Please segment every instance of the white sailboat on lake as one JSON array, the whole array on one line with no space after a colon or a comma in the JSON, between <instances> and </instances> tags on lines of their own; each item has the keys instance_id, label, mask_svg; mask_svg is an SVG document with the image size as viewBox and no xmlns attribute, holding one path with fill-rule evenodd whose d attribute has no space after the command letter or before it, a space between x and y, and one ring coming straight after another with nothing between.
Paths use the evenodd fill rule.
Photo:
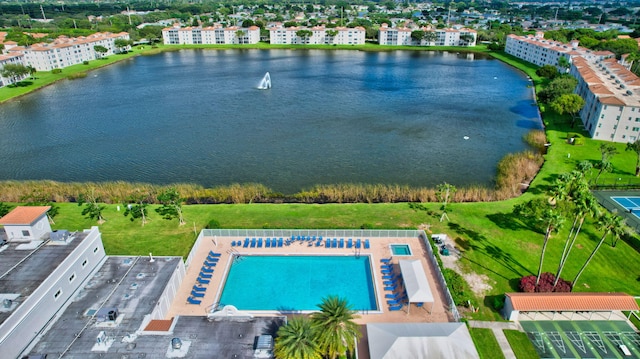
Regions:
<instances>
[{"instance_id":1,"label":"white sailboat on lake","mask_svg":"<svg viewBox=\"0 0 640 359\"><path fill-rule=\"evenodd\" d=\"M258 87L258 89L264 90L267 89L271 89L271 80L269 72L266 72L266 73L262 79Z\"/></svg>"}]
</instances>

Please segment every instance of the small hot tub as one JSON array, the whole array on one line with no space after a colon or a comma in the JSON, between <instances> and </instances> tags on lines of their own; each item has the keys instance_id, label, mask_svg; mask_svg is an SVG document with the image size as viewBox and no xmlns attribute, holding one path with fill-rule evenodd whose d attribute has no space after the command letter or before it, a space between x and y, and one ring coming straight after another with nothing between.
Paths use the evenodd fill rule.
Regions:
<instances>
[{"instance_id":1,"label":"small hot tub","mask_svg":"<svg viewBox=\"0 0 640 359\"><path fill-rule=\"evenodd\" d=\"M391 253L394 256L411 256L412 254L410 247L408 244L392 244L390 245Z\"/></svg>"}]
</instances>

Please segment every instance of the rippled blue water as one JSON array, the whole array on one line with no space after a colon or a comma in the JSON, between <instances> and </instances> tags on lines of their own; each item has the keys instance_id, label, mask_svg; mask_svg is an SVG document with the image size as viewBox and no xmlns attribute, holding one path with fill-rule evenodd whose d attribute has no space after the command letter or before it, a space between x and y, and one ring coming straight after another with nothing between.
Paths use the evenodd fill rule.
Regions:
<instances>
[{"instance_id":1,"label":"rippled blue water","mask_svg":"<svg viewBox=\"0 0 640 359\"><path fill-rule=\"evenodd\" d=\"M185 50L152 56L140 57L89 73L88 78L61 82L18 100L0 106L0 179L50 179L64 181L95 181L120 180L158 183L191 182L209 186L236 183L258 182L287 194L317 184L354 182L431 186L445 181L458 185L491 183L497 163L505 154L526 149L522 136L531 129L542 127L526 76L499 61L465 54L403 51L379 52L300 50ZM268 70L274 87L269 90L257 90L258 83Z\"/></svg>"}]
</instances>

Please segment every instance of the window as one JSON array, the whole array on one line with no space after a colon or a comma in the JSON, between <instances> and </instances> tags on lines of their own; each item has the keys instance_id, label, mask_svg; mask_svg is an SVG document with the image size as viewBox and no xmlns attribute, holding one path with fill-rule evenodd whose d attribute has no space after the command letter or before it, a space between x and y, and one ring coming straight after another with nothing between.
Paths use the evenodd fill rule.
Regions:
<instances>
[{"instance_id":1,"label":"window","mask_svg":"<svg viewBox=\"0 0 640 359\"><path fill-rule=\"evenodd\" d=\"M82 263L82 267L85 267L88 261L85 259Z\"/></svg>"},{"instance_id":2,"label":"window","mask_svg":"<svg viewBox=\"0 0 640 359\"><path fill-rule=\"evenodd\" d=\"M640 128L638 127L634 127L633 126L632 131L637 132L640 130Z\"/></svg>"},{"instance_id":3,"label":"window","mask_svg":"<svg viewBox=\"0 0 640 359\"><path fill-rule=\"evenodd\" d=\"M69 278L69 282L73 282L73 280L74 280L76 276L74 272Z\"/></svg>"},{"instance_id":4,"label":"window","mask_svg":"<svg viewBox=\"0 0 640 359\"><path fill-rule=\"evenodd\" d=\"M30 232L27 230L22 230L22 235L26 237L29 237L30 236Z\"/></svg>"},{"instance_id":5,"label":"window","mask_svg":"<svg viewBox=\"0 0 640 359\"><path fill-rule=\"evenodd\" d=\"M54 299L56 299L60 296L62 292L61 293L61 289L59 289L54 295Z\"/></svg>"}]
</instances>

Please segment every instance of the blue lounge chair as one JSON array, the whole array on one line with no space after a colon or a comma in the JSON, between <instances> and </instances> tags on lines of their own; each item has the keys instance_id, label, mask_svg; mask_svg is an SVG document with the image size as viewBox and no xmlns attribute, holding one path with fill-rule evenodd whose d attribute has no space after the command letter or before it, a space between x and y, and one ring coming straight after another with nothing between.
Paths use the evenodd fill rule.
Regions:
<instances>
[{"instance_id":1,"label":"blue lounge chair","mask_svg":"<svg viewBox=\"0 0 640 359\"><path fill-rule=\"evenodd\" d=\"M206 287L202 287L194 285L192 289L194 291L198 292L202 292L206 291L207 288Z\"/></svg>"},{"instance_id":2,"label":"blue lounge chair","mask_svg":"<svg viewBox=\"0 0 640 359\"><path fill-rule=\"evenodd\" d=\"M391 258L383 258L379 260L381 261L379 262L387 264L393 259Z\"/></svg>"},{"instance_id":3,"label":"blue lounge chair","mask_svg":"<svg viewBox=\"0 0 640 359\"><path fill-rule=\"evenodd\" d=\"M330 239L326 239L325 242L325 248L330 248L331 246L331 241Z\"/></svg>"},{"instance_id":4,"label":"blue lounge chair","mask_svg":"<svg viewBox=\"0 0 640 359\"><path fill-rule=\"evenodd\" d=\"M389 307L389 311L398 311L402 309L403 305L401 304L393 306L391 306Z\"/></svg>"},{"instance_id":5,"label":"blue lounge chair","mask_svg":"<svg viewBox=\"0 0 640 359\"><path fill-rule=\"evenodd\" d=\"M214 271L214 270L205 266L204 265L201 269L201 272L206 273L213 273Z\"/></svg>"},{"instance_id":6,"label":"blue lounge chair","mask_svg":"<svg viewBox=\"0 0 640 359\"><path fill-rule=\"evenodd\" d=\"M311 239L311 241L315 241L316 240L316 236L312 236Z\"/></svg>"},{"instance_id":7,"label":"blue lounge chair","mask_svg":"<svg viewBox=\"0 0 640 359\"><path fill-rule=\"evenodd\" d=\"M337 248L338 246L338 239L336 238L334 238L332 242L332 248Z\"/></svg>"},{"instance_id":8,"label":"blue lounge chair","mask_svg":"<svg viewBox=\"0 0 640 359\"><path fill-rule=\"evenodd\" d=\"M200 279L201 278L209 279L212 278L212 274L210 273L206 273L200 272L199 275Z\"/></svg>"},{"instance_id":9,"label":"blue lounge chair","mask_svg":"<svg viewBox=\"0 0 640 359\"><path fill-rule=\"evenodd\" d=\"M257 243L257 247L259 248L262 248L263 239L261 238L259 238Z\"/></svg>"},{"instance_id":10,"label":"blue lounge chair","mask_svg":"<svg viewBox=\"0 0 640 359\"><path fill-rule=\"evenodd\" d=\"M282 247L283 245L283 238L279 238L278 241L278 247Z\"/></svg>"},{"instance_id":11,"label":"blue lounge chair","mask_svg":"<svg viewBox=\"0 0 640 359\"><path fill-rule=\"evenodd\" d=\"M416 307L423 307L424 303L422 302L417 302L419 303L415 303Z\"/></svg>"},{"instance_id":12,"label":"blue lounge chair","mask_svg":"<svg viewBox=\"0 0 640 359\"><path fill-rule=\"evenodd\" d=\"M340 240L339 248L344 248L344 240L342 237Z\"/></svg>"},{"instance_id":13,"label":"blue lounge chair","mask_svg":"<svg viewBox=\"0 0 640 359\"><path fill-rule=\"evenodd\" d=\"M352 238L349 238L347 244L347 248L352 248L353 246L353 242Z\"/></svg>"},{"instance_id":14,"label":"blue lounge chair","mask_svg":"<svg viewBox=\"0 0 640 359\"><path fill-rule=\"evenodd\" d=\"M201 300L198 300L191 297L188 297L187 300L188 303L191 304L197 305L201 304Z\"/></svg>"},{"instance_id":15,"label":"blue lounge chair","mask_svg":"<svg viewBox=\"0 0 640 359\"><path fill-rule=\"evenodd\" d=\"M383 275L382 279L384 280L387 279L395 279L398 277L394 275Z\"/></svg>"},{"instance_id":16,"label":"blue lounge chair","mask_svg":"<svg viewBox=\"0 0 640 359\"><path fill-rule=\"evenodd\" d=\"M200 284L209 284L210 282L211 281L207 279L197 278L197 282Z\"/></svg>"},{"instance_id":17,"label":"blue lounge chair","mask_svg":"<svg viewBox=\"0 0 640 359\"><path fill-rule=\"evenodd\" d=\"M357 249L361 248L361 240L359 239L357 239L355 246L356 250Z\"/></svg>"},{"instance_id":18,"label":"blue lounge chair","mask_svg":"<svg viewBox=\"0 0 640 359\"><path fill-rule=\"evenodd\" d=\"M316 247L318 247L322 245L322 240L317 240L315 244Z\"/></svg>"},{"instance_id":19,"label":"blue lounge chair","mask_svg":"<svg viewBox=\"0 0 640 359\"><path fill-rule=\"evenodd\" d=\"M364 249L370 249L370 244L369 239L365 239L364 244Z\"/></svg>"},{"instance_id":20,"label":"blue lounge chair","mask_svg":"<svg viewBox=\"0 0 640 359\"><path fill-rule=\"evenodd\" d=\"M395 291L397 289L397 285L392 285L394 286L385 286L384 289L386 291Z\"/></svg>"},{"instance_id":21,"label":"blue lounge chair","mask_svg":"<svg viewBox=\"0 0 640 359\"><path fill-rule=\"evenodd\" d=\"M246 238L244 242L243 247L246 248L249 246L249 242L250 242L249 238Z\"/></svg>"},{"instance_id":22,"label":"blue lounge chair","mask_svg":"<svg viewBox=\"0 0 640 359\"><path fill-rule=\"evenodd\" d=\"M205 266L210 267L215 267L217 264L217 262L210 262L205 260L204 263Z\"/></svg>"},{"instance_id":23,"label":"blue lounge chair","mask_svg":"<svg viewBox=\"0 0 640 359\"><path fill-rule=\"evenodd\" d=\"M217 257L207 256L207 261L212 262L217 262L219 261L219 257Z\"/></svg>"},{"instance_id":24,"label":"blue lounge chair","mask_svg":"<svg viewBox=\"0 0 640 359\"><path fill-rule=\"evenodd\" d=\"M271 243L271 247L274 248L277 246L277 240L274 236L274 238L272 238Z\"/></svg>"},{"instance_id":25,"label":"blue lounge chair","mask_svg":"<svg viewBox=\"0 0 640 359\"><path fill-rule=\"evenodd\" d=\"M398 299L400 295L399 293L394 293L390 294L387 294L386 293L385 298L390 299Z\"/></svg>"},{"instance_id":26,"label":"blue lounge chair","mask_svg":"<svg viewBox=\"0 0 640 359\"><path fill-rule=\"evenodd\" d=\"M220 257L221 255L221 253L217 253L210 250L209 255L209 256L216 257Z\"/></svg>"},{"instance_id":27,"label":"blue lounge chair","mask_svg":"<svg viewBox=\"0 0 640 359\"><path fill-rule=\"evenodd\" d=\"M205 293L198 292L194 291L192 291L191 294L191 296L198 298L201 298L205 296Z\"/></svg>"},{"instance_id":28,"label":"blue lounge chair","mask_svg":"<svg viewBox=\"0 0 640 359\"><path fill-rule=\"evenodd\" d=\"M256 238L252 238L250 246L251 248L255 248L257 243L257 242Z\"/></svg>"},{"instance_id":29,"label":"blue lounge chair","mask_svg":"<svg viewBox=\"0 0 640 359\"><path fill-rule=\"evenodd\" d=\"M386 280L388 281L384 281L383 284L386 285L395 285L398 283L394 280Z\"/></svg>"},{"instance_id":30,"label":"blue lounge chair","mask_svg":"<svg viewBox=\"0 0 640 359\"><path fill-rule=\"evenodd\" d=\"M265 243L265 247L270 248L271 246L271 240L270 238L266 238Z\"/></svg>"},{"instance_id":31,"label":"blue lounge chair","mask_svg":"<svg viewBox=\"0 0 640 359\"><path fill-rule=\"evenodd\" d=\"M393 274L393 270L382 270L381 272L383 275L386 274Z\"/></svg>"},{"instance_id":32,"label":"blue lounge chair","mask_svg":"<svg viewBox=\"0 0 640 359\"><path fill-rule=\"evenodd\" d=\"M320 241L324 240L323 239L323 236L319 236L318 239Z\"/></svg>"},{"instance_id":33,"label":"blue lounge chair","mask_svg":"<svg viewBox=\"0 0 640 359\"><path fill-rule=\"evenodd\" d=\"M231 244L232 248L234 245L235 247L236 241L232 241Z\"/></svg>"},{"instance_id":34,"label":"blue lounge chair","mask_svg":"<svg viewBox=\"0 0 640 359\"><path fill-rule=\"evenodd\" d=\"M397 300L387 300L387 304L391 305L395 305L402 304L402 301L399 299L395 299Z\"/></svg>"}]
</instances>

